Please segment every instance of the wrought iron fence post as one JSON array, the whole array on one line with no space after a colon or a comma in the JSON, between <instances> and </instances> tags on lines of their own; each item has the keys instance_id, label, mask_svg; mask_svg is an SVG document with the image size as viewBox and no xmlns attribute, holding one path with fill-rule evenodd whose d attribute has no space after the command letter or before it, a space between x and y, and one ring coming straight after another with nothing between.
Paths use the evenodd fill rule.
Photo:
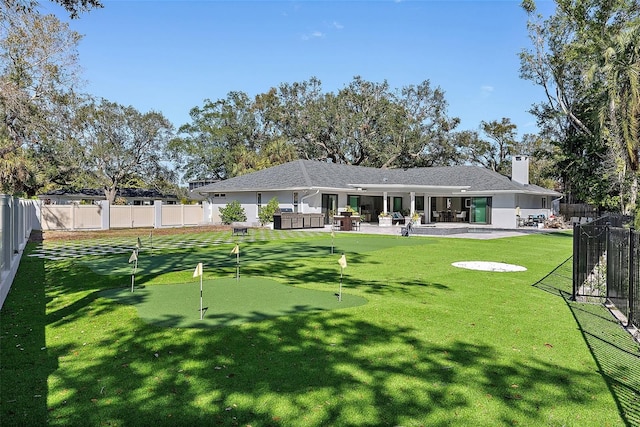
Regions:
<instances>
[{"instance_id":1,"label":"wrought iron fence post","mask_svg":"<svg viewBox=\"0 0 640 427\"><path fill-rule=\"evenodd\" d=\"M627 327L631 326L635 320L634 303L636 296L635 297L634 280L635 276L634 272L635 260L634 258L635 254L635 248L634 227L632 226L629 231L629 258L629 289L628 293L629 299L629 313L627 321Z\"/></svg>"},{"instance_id":2,"label":"wrought iron fence post","mask_svg":"<svg viewBox=\"0 0 640 427\"><path fill-rule=\"evenodd\" d=\"M573 226L573 272L572 295L571 300L575 302L577 293L579 277L580 251L580 231L578 223L574 223Z\"/></svg>"}]
</instances>

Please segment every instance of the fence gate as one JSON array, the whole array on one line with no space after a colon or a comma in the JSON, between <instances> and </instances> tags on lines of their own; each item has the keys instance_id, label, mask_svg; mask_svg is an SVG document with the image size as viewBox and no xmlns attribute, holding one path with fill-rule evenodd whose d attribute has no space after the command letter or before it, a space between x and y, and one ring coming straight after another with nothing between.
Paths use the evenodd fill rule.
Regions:
<instances>
[{"instance_id":1,"label":"fence gate","mask_svg":"<svg viewBox=\"0 0 640 427\"><path fill-rule=\"evenodd\" d=\"M607 216L586 224L579 224L574 226L573 264L573 299L579 301L608 302L615 306L627 319L627 324L640 327L640 234L632 229L622 227L622 217Z\"/></svg>"}]
</instances>

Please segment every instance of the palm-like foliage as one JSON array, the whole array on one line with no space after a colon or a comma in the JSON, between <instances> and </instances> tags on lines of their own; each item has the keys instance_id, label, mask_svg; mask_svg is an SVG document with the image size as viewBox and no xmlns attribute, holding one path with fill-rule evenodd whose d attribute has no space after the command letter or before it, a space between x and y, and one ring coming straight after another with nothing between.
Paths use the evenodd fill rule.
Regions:
<instances>
[{"instance_id":1,"label":"palm-like foliage","mask_svg":"<svg viewBox=\"0 0 640 427\"><path fill-rule=\"evenodd\" d=\"M640 169L640 32L640 23L635 23L618 32L611 37L608 44L603 50L602 61L597 71L602 78L603 82L605 100L602 104L599 112L602 136L611 142L613 148L620 157L620 164L624 175L629 174L630 182L630 198L629 203L631 210L636 206L638 187L638 173Z\"/></svg>"}]
</instances>

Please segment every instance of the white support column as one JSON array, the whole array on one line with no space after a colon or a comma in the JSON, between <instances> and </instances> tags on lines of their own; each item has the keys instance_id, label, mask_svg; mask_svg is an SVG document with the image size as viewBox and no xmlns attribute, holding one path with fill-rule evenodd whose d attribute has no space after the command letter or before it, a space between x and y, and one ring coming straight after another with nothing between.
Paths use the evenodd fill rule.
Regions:
<instances>
[{"instance_id":1,"label":"white support column","mask_svg":"<svg viewBox=\"0 0 640 427\"><path fill-rule=\"evenodd\" d=\"M107 200L102 200L98 202L100 207L101 217L101 228L102 230L106 230L110 229L110 202Z\"/></svg>"},{"instance_id":2,"label":"white support column","mask_svg":"<svg viewBox=\"0 0 640 427\"><path fill-rule=\"evenodd\" d=\"M0 250L2 257L2 263L0 263L2 270L8 270L11 266L12 251L11 246L11 202L12 198L8 195L0 195L0 213L2 224L0 227L0 236L2 240Z\"/></svg>"},{"instance_id":3,"label":"white support column","mask_svg":"<svg viewBox=\"0 0 640 427\"><path fill-rule=\"evenodd\" d=\"M388 194L385 190L385 192L383 192L383 211L384 213L388 213L387 198L388 198L387 195Z\"/></svg>"},{"instance_id":4,"label":"white support column","mask_svg":"<svg viewBox=\"0 0 640 427\"><path fill-rule=\"evenodd\" d=\"M154 217L154 228L161 228L162 226L162 201L160 200L155 200L154 203L154 210L155 208Z\"/></svg>"},{"instance_id":5,"label":"white support column","mask_svg":"<svg viewBox=\"0 0 640 427\"><path fill-rule=\"evenodd\" d=\"M415 192L410 192L410 215L412 215L415 211Z\"/></svg>"}]
</instances>

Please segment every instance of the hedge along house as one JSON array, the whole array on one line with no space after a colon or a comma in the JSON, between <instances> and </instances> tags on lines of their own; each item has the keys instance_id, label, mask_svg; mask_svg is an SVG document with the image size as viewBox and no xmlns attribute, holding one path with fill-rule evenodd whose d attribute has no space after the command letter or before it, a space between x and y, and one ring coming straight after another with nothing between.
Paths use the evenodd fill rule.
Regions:
<instances>
[{"instance_id":1,"label":"hedge along house","mask_svg":"<svg viewBox=\"0 0 640 427\"><path fill-rule=\"evenodd\" d=\"M247 225L258 225L258 210L275 196L281 208L296 213L323 213L326 225L331 223L333 215L343 211L347 205L360 213L362 221L376 223L382 213L400 212L404 215L419 213L423 223L434 223L442 221L457 221L469 224L487 225L496 228L514 228L518 226L517 216L544 215L548 218L552 213L553 201L562 198L560 193L528 183L528 156L513 156L512 178L507 177L487 169L474 166L460 166L401 169L383 169L348 165L309 160L297 160L267 169L200 187L196 191L206 197L211 207L210 222L219 222L219 208L235 200L242 205L247 216Z\"/></svg>"}]
</instances>

